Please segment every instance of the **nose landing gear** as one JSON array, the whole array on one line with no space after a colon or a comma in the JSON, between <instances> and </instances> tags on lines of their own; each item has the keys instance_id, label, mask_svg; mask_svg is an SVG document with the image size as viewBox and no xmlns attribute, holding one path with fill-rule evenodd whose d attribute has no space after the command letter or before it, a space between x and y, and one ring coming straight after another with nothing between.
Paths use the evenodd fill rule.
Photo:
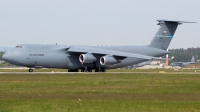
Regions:
<instances>
[{"instance_id":1,"label":"nose landing gear","mask_svg":"<svg viewBox=\"0 0 200 112\"><path fill-rule=\"evenodd\" d=\"M30 67L29 72L33 72L33 68L32 70Z\"/></svg>"}]
</instances>

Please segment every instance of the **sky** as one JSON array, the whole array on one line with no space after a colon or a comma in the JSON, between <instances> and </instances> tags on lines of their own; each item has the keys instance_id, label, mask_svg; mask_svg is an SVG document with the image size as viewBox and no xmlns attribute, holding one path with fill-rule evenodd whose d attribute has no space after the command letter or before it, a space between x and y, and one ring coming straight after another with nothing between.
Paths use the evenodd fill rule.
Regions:
<instances>
[{"instance_id":1,"label":"sky","mask_svg":"<svg viewBox=\"0 0 200 112\"><path fill-rule=\"evenodd\" d=\"M200 37L198 30L200 30L200 0L0 0L0 46L14 47L19 44L48 44L69 45L114 45L148 45L157 31L159 27L156 20L160 19L175 20L187 21L198 22L196 23L187 23L179 26L169 47L170 49L175 48L183 48L200 47Z\"/></svg>"}]
</instances>

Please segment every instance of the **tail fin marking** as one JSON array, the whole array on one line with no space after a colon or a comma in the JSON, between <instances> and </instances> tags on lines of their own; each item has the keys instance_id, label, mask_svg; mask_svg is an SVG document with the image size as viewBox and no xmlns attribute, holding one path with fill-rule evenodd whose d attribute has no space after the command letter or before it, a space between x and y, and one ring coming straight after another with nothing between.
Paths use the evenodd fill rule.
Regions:
<instances>
[{"instance_id":1,"label":"tail fin marking","mask_svg":"<svg viewBox=\"0 0 200 112\"><path fill-rule=\"evenodd\" d=\"M161 20L156 20L160 23L156 24L161 26L160 27L156 34L151 42L149 46L152 47L161 49L166 50L167 50L168 47L173 37L178 26L179 25L183 23L194 23L196 22L191 22L177 21Z\"/></svg>"}]
</instances>

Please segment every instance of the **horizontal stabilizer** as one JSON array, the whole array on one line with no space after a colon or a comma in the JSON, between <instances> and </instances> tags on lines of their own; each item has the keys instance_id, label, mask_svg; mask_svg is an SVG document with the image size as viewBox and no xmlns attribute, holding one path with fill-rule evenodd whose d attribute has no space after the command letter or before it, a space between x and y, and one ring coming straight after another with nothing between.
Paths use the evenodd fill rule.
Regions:
<instances>
[{"instance_id":1,"label":"horizontal stabilizer","mask_svg":"<svg viewBox=\"0 0 200 112\"><path fill-rule=\"evenodd\" d=\"M182 21L178 21L166 20L156 20L160 23L169 22L174 23L178 23L179 25L183 23L198 23L196 22L192 22ZM159 25L159 24L158 23L158 25Z\"/></svg>"}]
</instances>

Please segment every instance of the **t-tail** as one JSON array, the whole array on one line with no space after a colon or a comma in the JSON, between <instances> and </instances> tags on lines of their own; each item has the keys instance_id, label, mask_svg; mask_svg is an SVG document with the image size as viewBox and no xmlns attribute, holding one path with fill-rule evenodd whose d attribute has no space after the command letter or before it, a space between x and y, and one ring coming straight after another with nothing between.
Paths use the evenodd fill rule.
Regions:
<instances>
[{"instance_id":1,"label":"t-tail","mask_svg":"<svg viewBox=\"0 0 200 112\"><path fill-rule=\"evenodd\" d=\"M158 31L151 42L149 46L150 47L158 48L160 49L167 50L168 47L173 37L178 26L179 25L183 23L197 23L195 22L191 22L177 21L161 20L156 20L160 23L156 24L161 26L160 27Z\"/></svg>"}]
</instances>

